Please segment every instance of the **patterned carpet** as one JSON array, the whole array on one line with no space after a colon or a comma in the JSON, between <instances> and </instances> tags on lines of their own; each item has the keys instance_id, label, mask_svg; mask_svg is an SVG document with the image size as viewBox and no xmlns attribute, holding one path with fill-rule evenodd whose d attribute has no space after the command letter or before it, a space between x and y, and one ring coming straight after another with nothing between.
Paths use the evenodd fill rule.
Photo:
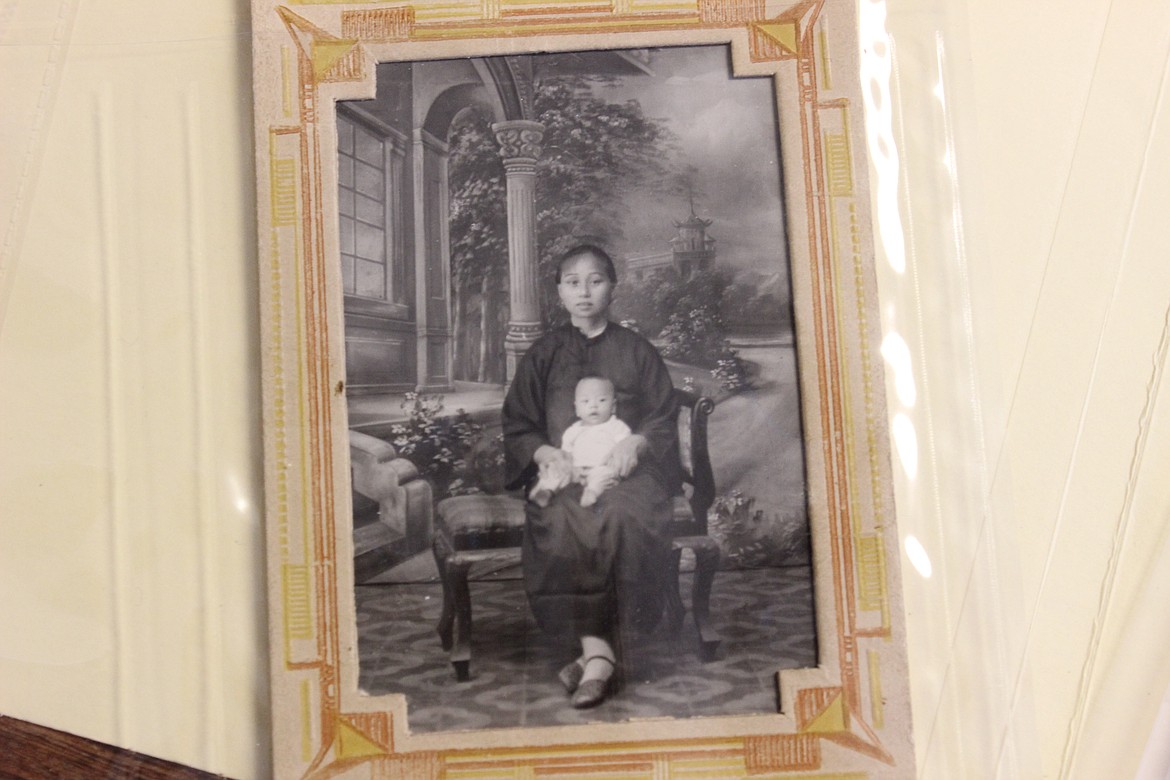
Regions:
<instances>
[{"instance_id":1,"label":"patterned carpet","mask_svg":"<svg viewBox=\"0 0 1170 780\"><path fill-rule=\"evenodd\" d=\"M777 712L776 670L816 666L811 570L805 567L719 572L714 583L711 614L723 641L715 660L703 665L696 656L696 633L689 614L680 634L672 637L664 627L625 648L625 683L617 695L593 710L574 711L554 673L575 655L574 648L555 647L539 632L530 616L520 580L506 577L471 583L474 620L471 680L459 684L435 633L442 595L437 583L361 585L356 587L361 689L370 694L405 693L408 701L410 729L415 733L472 729L612 722L636 718L670 717L676 718ZM684 602L689 606L690 574L683 575Z\"/></svg>"}]
</instances>

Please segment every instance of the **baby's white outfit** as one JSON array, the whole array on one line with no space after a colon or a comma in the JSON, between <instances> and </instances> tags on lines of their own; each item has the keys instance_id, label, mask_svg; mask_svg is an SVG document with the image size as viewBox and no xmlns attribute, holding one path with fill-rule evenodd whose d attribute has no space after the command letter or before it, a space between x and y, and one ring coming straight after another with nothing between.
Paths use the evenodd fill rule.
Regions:
<instances>
[{"instance_id":1,"label":"baby's white outfit","mask_svg":"<svg viewBox=\"0 0 1170 780\"><path fill-rule=\"evenodd\" d=\"M591 469L601 465L608 456L614 445L631 435L632 431L622 420L615 415L603 423L595 425L586 425L580 421L575 422L563 434L561 448L572 456L574 469Z\"/></svg>"},{"instance_id":2,"label":"baby's white outfit","mask_svg":"<svg viewBox=\"0 0 1170 780\"><path fill-rule=\"evenodd\" d=\"M572 457L574 481L585 486L581 502L583 507L592 505L604 490L603 484L617 476L617 471L611 466L602 465L615 445L632 434L631 428L615 415L603 423L589 426L580 421L575 422L563 433L561 448ZM529 496L537 503L545 506L555 490L550 486L556 483L543 470Z\"/></svg>"}]
</instances>

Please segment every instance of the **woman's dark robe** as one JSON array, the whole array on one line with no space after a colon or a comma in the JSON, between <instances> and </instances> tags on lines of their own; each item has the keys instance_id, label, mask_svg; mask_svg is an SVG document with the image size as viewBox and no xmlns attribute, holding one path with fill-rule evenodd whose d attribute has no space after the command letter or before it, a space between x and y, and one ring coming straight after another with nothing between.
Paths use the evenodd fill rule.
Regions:
<instances>
[{"instance_id":1,"label":"woman's dark robe","mask_svg":"<svg viewBox=\"0 0 1170 780\"><path fill-rule=\"evenodd\" d=\"M506 483L512 488L530 485L538 470L532 456L541 445L560 446L562 434L574 420L574 397L577 380L590 375L607 377L615 384L618 416L636 433L646 437L649 446L631 475L603 493L594 507L580 507L581 485L572 485L559 492L544 510L529 502L523 546L523 574L530 605L542 629L569 640L585 635L611 637L617 621L649 631L661 616L670 551L669 523L673 496L680 491L676 406L671 379L657 350L642 336L611 322L601 334L589 339L570 324L556 329L534 343L521 360L503 406Z\"/></svg>"}]
</instances>

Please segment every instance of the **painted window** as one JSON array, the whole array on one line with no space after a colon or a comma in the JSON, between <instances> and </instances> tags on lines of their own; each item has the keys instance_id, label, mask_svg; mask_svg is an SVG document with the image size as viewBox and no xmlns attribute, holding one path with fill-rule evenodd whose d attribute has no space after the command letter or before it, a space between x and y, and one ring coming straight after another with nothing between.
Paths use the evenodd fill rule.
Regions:
<instances>
[{"instance_id":1,"label":"painted window","mask_svg":"<svg viewBox=\"0 0 1170 780\"><path fill-rule=\"evenodd\" d=\"M393 202L393 175L396 169L391 141L359 122L338 112L339 232L343 289L346 294L379 301L396 302L404 296L401 270L403 261L398 251L395 233L398 227Z\"/></svg>"}]
</instances>

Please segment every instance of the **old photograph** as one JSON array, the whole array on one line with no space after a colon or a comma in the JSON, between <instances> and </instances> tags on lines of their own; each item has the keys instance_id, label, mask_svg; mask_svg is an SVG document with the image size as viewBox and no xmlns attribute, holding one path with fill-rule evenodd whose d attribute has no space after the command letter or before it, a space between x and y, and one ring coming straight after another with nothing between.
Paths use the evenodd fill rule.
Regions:
<instances>
[{"instance_id":1,"label":"old photograph","mask_svg":"<svg viewBox=\"0 0 1170 780\"><path fill-rule=\"evenodd\" d=\"M404 694L413 733L772 713L779 711L777 671L818 665L806 478L774 80L733 76L729 47L713 45L378 63L375 98L336 103L338 255L345 321L345 388L352 483L355 598L360 690L367 695Z\"/></svg>"}]
</instances>

